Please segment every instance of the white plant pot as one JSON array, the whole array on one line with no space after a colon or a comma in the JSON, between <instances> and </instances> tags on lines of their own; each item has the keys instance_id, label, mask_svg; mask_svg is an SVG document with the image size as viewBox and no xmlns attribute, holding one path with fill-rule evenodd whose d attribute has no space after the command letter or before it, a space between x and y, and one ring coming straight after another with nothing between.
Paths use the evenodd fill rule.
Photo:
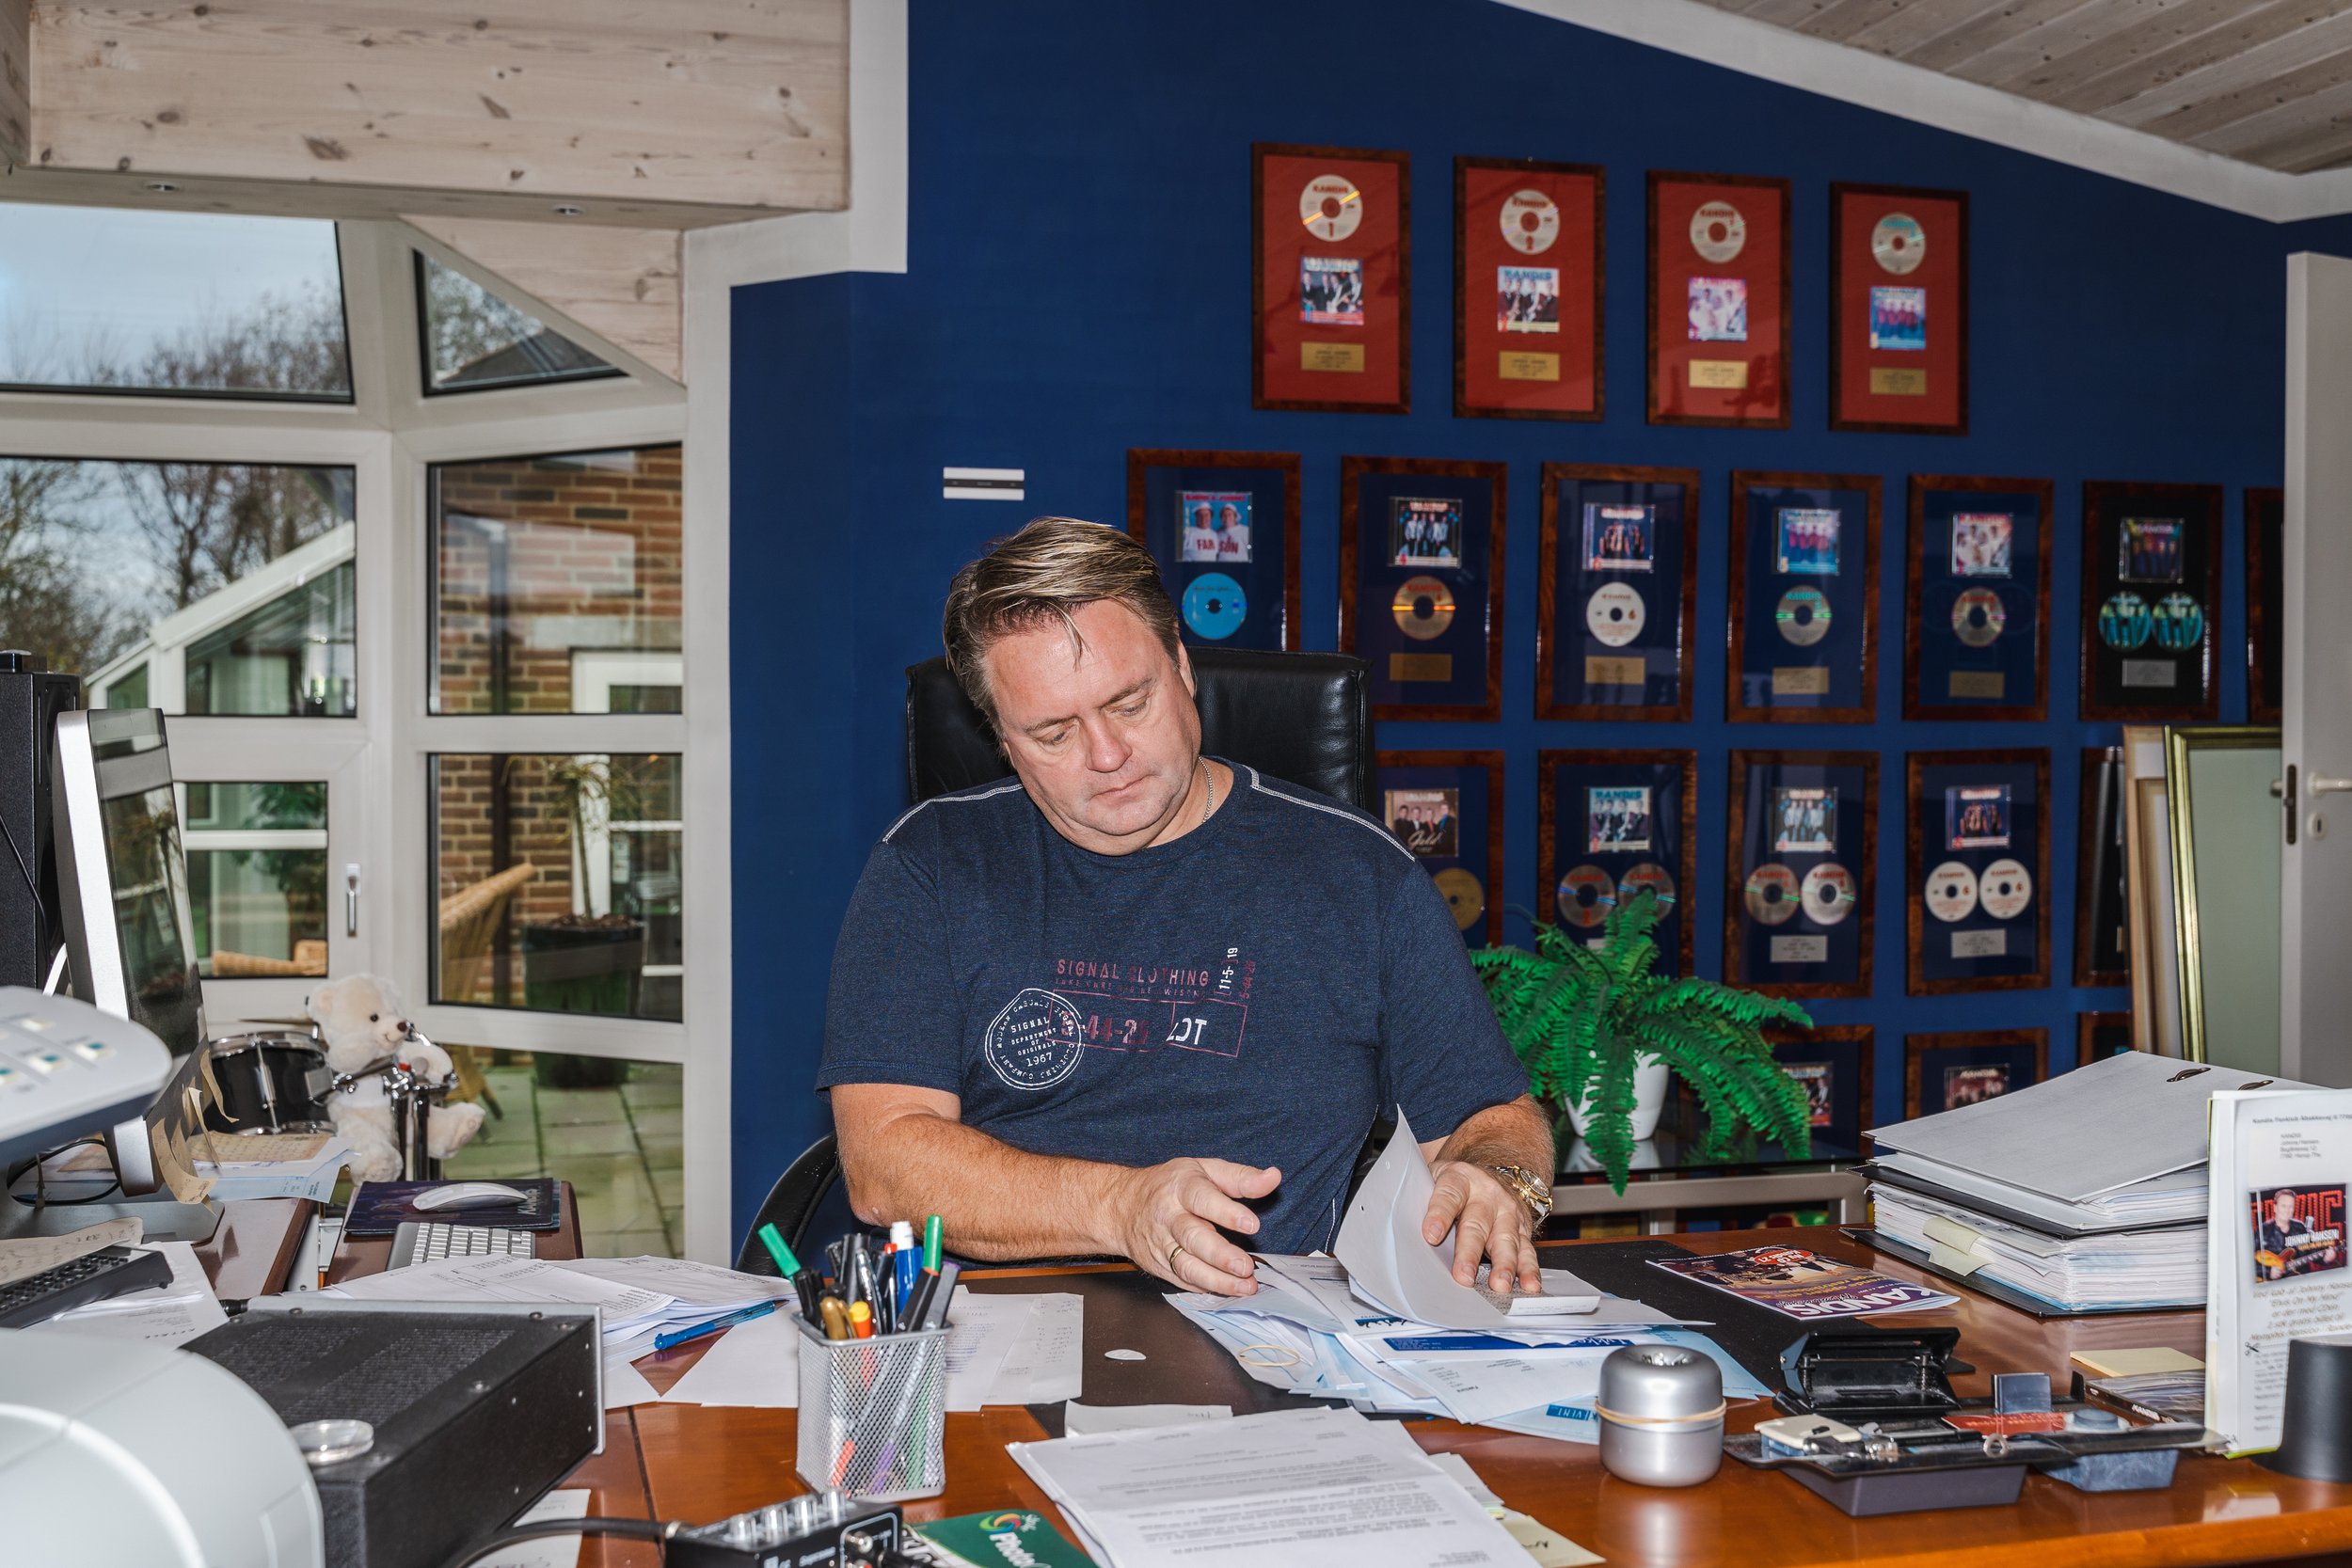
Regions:
<instances>
[{"instance_id":1,"label":"white plant pot","mask_svg":"<svg viewBox=\"0 0 2352 1568\"><path fill-rule=\"evenodd\" d=\"M1671 1069L1661 1060L1645 1057L1638 1061L1634 1077L1635 1102L1630 1118L1632 1138L1638 1143L1653 1137L1663 1111ZM1587 1136L1587 1107L1581 1100L1565 1106L1572 1127L1580 1138Z\"/></svg>"}]
</instances>

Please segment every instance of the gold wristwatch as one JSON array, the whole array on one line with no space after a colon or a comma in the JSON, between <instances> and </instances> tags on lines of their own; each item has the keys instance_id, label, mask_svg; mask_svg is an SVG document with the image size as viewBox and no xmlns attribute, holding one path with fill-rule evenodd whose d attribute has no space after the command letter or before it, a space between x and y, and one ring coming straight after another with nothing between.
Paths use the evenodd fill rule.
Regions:
<instances>
[{"instance_id":1,"label":"gold wristwatch","mask_svg":"<svg viewBox=\"0 0 2352 1568\"><path fill-rule=\"evenodd\" d=\"M1552 1212L1552 1200L1549 1184L1524 1167L1515 1164L1494 1164L1487 1166L1529 1211L1535 1228L1540 1229Z\"/></svg>"}]
</instances>

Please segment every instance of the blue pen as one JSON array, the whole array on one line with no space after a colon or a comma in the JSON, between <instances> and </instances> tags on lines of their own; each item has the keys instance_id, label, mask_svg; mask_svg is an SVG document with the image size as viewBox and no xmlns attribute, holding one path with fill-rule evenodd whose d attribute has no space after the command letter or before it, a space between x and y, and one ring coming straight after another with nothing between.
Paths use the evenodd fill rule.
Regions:
<instances>
[{"instance_id":1,"label":"blue pen","mask_svg":"<svg viewBox=\"0 0 2352 1568\"><path fill-rule=\"evenodd\" d=\"M661 1351L772 1313L776 1308L777 1303L771 1300L754 1305L706 1323L657 1336L653 1346L658 1351Z\"/></svg>"},{"instance_id":2,"label":"blue pen","mask_svg":"<svg viewBox=\"0 0 2352 1568\"><path fill-rule=\"evenodd\" d=\"M921 1259L911 1221L902 1221L892 1223L891 1233L897 1294L896 1305L901 1311L914 1290L921 1268Z\"/></svg>"}]
</instances>

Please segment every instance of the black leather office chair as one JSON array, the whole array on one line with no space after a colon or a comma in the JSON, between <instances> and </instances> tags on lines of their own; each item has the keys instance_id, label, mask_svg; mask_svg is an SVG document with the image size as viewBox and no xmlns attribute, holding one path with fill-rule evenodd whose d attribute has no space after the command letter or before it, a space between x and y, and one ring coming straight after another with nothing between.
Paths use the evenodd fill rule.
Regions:
<instances>
[{"instance_id":1,"label":"black leather office chair","mask_svg":"<svg viewBox=\"0 0 2352 1568\"><path fill-rule=\"evenodd\" d=\"M1350 656L1324 653L1280 653L1194 647L1190 651L1205 752L1375 812L1369 702L1364 661ZM941 657L907 669L906 754L910 800L914 802L1009 776L1011 770L985 720L969 702ZM776 1273L756 1232L772 1222L799 1257L810 1225L835 1185L839 1168L834 1140L828 1134L805 1149L777 1180L745 1232L736 1267L755 1274Z\"/></svg>"}]
</instances>

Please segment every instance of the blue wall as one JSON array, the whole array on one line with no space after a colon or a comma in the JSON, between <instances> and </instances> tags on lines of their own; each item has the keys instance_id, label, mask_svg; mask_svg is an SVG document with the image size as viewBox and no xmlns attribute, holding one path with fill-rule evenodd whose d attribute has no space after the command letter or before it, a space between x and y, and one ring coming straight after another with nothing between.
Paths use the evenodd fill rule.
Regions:
<instances>
[{"instance_id":1,"label":"blue wall","mask_svg":"<svg viewBox=\"0 0 2352 1568\"><path fill-rule=\"evenodd\" d=\"M1692 746L1701 758L1697 965L1720 975L1725 754L1734 748L1863 747L1881 751L1876 980L1869 999L1818 1004L1820 1022L1878 1026L1877 1118L1899 1117L1905 1031L2046 1026L2055 1069L2072 1065L2076 1011L2128 1006L2126 991L2072 990L2077 750L2118 733L2076 721L2080 483L2088 478L2221 483L2229 493L2221 661L2224 720L2246 718L2242 489L2280 482L2285 254L2352 238L2344 223L2279 228L1474 0L1359 0L1344 8L1245 0L912 5L911 270L749 287L735 295L736 1214L740 1221L785 1162L826 1123L812 1075L834 928L869 844L903 806L899 670L937 651L937 613L948 577L991 537L1041 512L1123 519L1125 450L1137 445L1301 451L1306 646L1334 645L1339 458L1346 452L1504 460L1510 465L1503 721L1383 725L1382 746L1506 748L1506 902L1534 907L1538 748ZM1693 724L1539 724L1532 714L1538 465L1548 460L1696 466L1704 477L1699 626L1724 625L1729 474L1739 467L1878 473L1886 494L1877 722L1865 726L1726 725L1720 636L1702 629ZM1406 149L1413 155L1413 409L1407 417L1253 412L1249 396L1249 145L1254 139ZM1601 163L1607 168L1607 422L1593 426L1451 416L1451 159L1461 153ZM1793 423L1786 433L1653 428L1643 422L1645 170L1756 172L1793 180ZM2057 483L2050 721L2038 725L1900 721L1904 480L1912 471L2052 477ZM2053 990L1938 999L1903 997L1903 752L2025 744L2053 751ZM1826 423L1828 185L1834 179L1966 188L1972 199L1972 435L1962 439L1830 434ZM942 501L944 465L1025 467L1025 505Z\"/></svg>"}]
</instances>

